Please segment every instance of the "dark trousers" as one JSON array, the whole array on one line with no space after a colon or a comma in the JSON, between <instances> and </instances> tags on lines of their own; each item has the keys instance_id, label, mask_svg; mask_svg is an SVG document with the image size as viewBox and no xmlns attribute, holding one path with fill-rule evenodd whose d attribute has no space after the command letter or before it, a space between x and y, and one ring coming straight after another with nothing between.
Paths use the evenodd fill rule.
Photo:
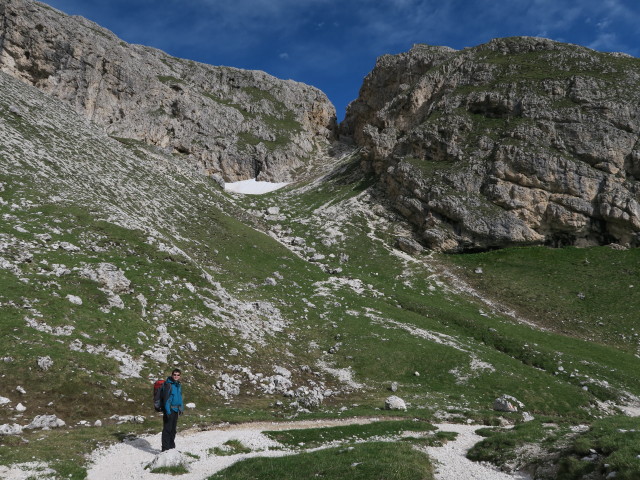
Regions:
<instances>
[{"instance_id":1,"label":"dark trousers","mask_svg":"<svg viewBox=\"0 0 640 480\"><path fill-rule=\"evenodd\" d=\"M165 411L163 414L163 420L162 443L162 451L164 451L175 448L175 440L177 429L178 412L173 412L168 416Z\"/></svg>"}]
</instances>

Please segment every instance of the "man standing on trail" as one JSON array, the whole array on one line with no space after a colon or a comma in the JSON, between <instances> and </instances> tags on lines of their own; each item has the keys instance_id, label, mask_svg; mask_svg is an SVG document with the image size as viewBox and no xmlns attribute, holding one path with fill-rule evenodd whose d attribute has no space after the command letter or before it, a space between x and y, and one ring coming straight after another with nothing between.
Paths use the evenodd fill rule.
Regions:
<instances>
[{"instance_id":1,"label":"man standing on trail","mask_svg":"<svg viewBox=\"0 0 640 480\"><path fill-rule=\"evenodd\" d=\"M178 416L183 413L183 405L181 380L181 371L178 369L174 369L170 377L168 377L163 386L163 400L166 399L163 404L163 420L162 443L162 452L175 448L175 438L177 430L177 424Z\"/></svg>"}]
</instances>

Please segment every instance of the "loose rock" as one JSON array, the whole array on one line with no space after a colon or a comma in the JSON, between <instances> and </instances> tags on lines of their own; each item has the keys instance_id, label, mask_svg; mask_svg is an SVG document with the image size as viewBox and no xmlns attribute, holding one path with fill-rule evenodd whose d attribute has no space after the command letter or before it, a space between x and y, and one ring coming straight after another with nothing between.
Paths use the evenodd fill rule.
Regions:
<instances>
[{"instance_id":1,"label":"loose rock","mask_svg":"<svg viewBox=\"0 0 640 480\"><path fill-rule=\"evenodd\" d=\"M405 401L401 398L397 396L389 396L385 401L385 410L401 410L406 411L407 409Z\"/></svg>"}]
</instances>

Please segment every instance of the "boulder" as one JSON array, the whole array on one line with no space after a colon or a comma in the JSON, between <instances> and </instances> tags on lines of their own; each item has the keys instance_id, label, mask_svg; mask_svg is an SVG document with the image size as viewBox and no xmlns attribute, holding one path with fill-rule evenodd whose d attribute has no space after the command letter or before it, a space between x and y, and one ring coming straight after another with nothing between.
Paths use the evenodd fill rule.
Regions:
<instances>
[{"instance_id":1,"label":"boulder","mask_svg":"<svg viewBox=\"0 0 640 480\"><path fill-rule=\"evenodd\" d=\"M179 467L181 466L187 468L188 466L194 459L186 455L175 449L171 449L156 455L152 461L144 467L151 471L165 467Z\"/></svg>"},{"instance_id":2,"label":"boulder","mask_svg":"<svg viewBox=\"0 0 640 480\"><path fill-rule=\"evenodd\" d=\"M278 207L269 207L266 209L266 213L269 215L279 215L280 213L280 208Z\"/></svg>"},{"instance_id":3,"label":"boulder","mask_svg":"<svg viewBox=\"0 0 640 480\"><path fill-rule=\"evenodd\" d=\"M0 425L0 435L20 435L23 431L23 427L17 424L2 424L4 425Z\"/></svg>"},{"instance_id":4,"label":"boulder","mask_svg":"<svg viewBox=\"0 0 640 480\"><path fill-rule=\"evenodd\" d=\"M70 294L66 296L67 300L73 304L78 305L82 305L83 303L82 299L78 296L72 295Z\"/></svg>"},{"instance_id":5,"label":"boulder","mask_svg":"<svg viewBox=\"0 0 640 480\"><path fill-rule=\"evenodd\" d=\"M399 410L406 411L407 409L405 401L401 397L395 396L389 396L385 401L385 410Z\"/></svg>"},{"instance_id":6,"label":"boulder","mask_svg":"<svg viewBox=\"0 0 640 480\"><path fill-rule=\"evenodd\" d=\"M126 277L124 272L116 266L112 264L103 262L95 266L88 266L81 270L80 275L84 277L99 283L102 289L108 292L113 296L122 293L129 293L131 290L131 282Z\"/></svg>"},{"instance_id":7,"label":"boulder","mask_svg":"<svg viewBox=\"0 0 640 480\"><path fill-rule=\"evenodd\" d=\"M424 251L424 247L414 240L409 238L403 237L397 237L395 246L404 252L412 255L416 255Z\"/></svg>"},{"instance_id":8,"label":"boulder","mask_svg":"<svg viewBox=\"0 0 640 480\"><path fill-rule=\"evenodd\" d=\"M38 357L37 360L37 364L40 369L44 371L46 371L53 366L53 360L48 356L44 356L46 357Z\"/></svg>"},{"instance_id":9,"label":"boulder","mask_svg":"<svg viewBox=\"0 0 640 480\"><path fill-rule=\"evenodd\" d=\"M514 397L507 395L502 395L494 401L493 410L497 411L506 412L517 412L519 408L524 408L524 404L523 404Z\"/></svg>"},{"instance_id":10,"label":"boulder","mask_svg":"<svg viewBox=\"0 0 640 480\"><path fill-rule=\"evenodd\" d=\"M34 418L30 424L24 427L26 429L37 429L39 428L44 429L48 429L61 427L65 425L65 422L54 415L39 415Z\"/></svg>"}]
</instances>

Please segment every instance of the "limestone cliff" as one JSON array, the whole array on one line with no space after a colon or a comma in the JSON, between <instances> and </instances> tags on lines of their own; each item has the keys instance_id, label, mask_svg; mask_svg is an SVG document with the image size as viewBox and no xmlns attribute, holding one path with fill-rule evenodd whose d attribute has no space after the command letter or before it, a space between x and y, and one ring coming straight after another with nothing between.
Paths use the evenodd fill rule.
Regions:
<instances>
[{"instance_id":1,"label":"limestone cliff","mask_svg":"<svg viewBox=\"0 0 640 480\"><path fill-rule=\"evenodd\" d=\"M382 56L365 80L358 99L349 106L342 130L366 151L365 168L376 173L395 207L412 221L427 246L448 251L480 249L521 244L584 245L616 242L640 245L640 60L621 54L609 54L539 38L500 38L480 46L457 51L444 47L417 45L405 54Z\"/></svg>"},{"instance_id":2,"label":"limestone cliff","mask_svg":"<svg viewBox=\"0 0 640 480\"><path fill-rule=\"evenodd\" d=\"M295 177L296 169L304 166L332 137L335 124L335 109L322 91L298 82L281 80L262 72L212 66L172 57L156 49L126 43L107 30L81 17L70 17L44 4L30 0L0 0L0 69L70 104L92 121L105 127L110 135L145 141L187 158L207 173L219 173L228 180L258 177L262 180L286 181Z\"/></svg>"}]
</instances>

